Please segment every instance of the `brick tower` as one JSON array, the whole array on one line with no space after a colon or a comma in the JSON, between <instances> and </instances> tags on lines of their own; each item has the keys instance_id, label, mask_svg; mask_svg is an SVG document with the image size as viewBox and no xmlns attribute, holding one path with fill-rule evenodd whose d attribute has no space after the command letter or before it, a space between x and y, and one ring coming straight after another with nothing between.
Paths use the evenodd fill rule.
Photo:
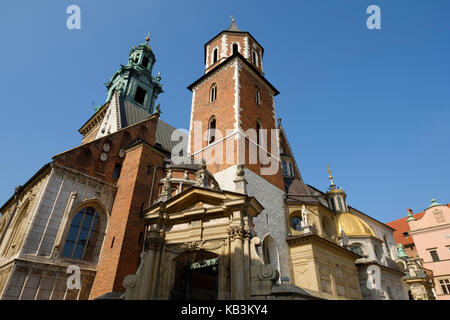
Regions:
<instances>
[{"instance_id":1,"label":"brick tower","mask_svg":"<svg viewBox=\"0 0 450 320\"><path fill-rule=\"evenodd\" d=\"M289 276L288 252L285 242L287 226L284 222L284 184L279 155L279 140L275 110L274 97L280 93L265 77L263 70L263 59L264 49L250 33L240 30L233 19L229 28L221 32L205 44L205 74L187 88L193 92L189 135L188 152L195 160L206 159L207 168L214 176L222 189L236 191L234 180L238 164L243 164L245 168L245 178L247 182L247 193L255 197L266 208L254 223L259 237L272 242L276 249L270 263L280 270L282 276Z\"/></svg>"}]
</instances>

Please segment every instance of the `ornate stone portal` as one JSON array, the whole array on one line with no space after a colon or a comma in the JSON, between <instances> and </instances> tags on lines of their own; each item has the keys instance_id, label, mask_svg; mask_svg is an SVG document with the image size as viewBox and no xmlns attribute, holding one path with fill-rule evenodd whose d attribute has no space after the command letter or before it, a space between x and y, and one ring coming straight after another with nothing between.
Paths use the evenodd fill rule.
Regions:
<instances>
[{"instance_id":1,"label":"ornate stone portal","mask_svg":"<svg viewBox=\"0 0 450 320\"><path fill-rule=\"evenodd\" d=\"M125 293L123 299L221 299L266 299L270 296L288 295L292 298L304 299L307 294L302 291L275 285L279 275L278 271L269 265L265 265L258 253L257 247L262 243L254 234L253 220L263 209L256 199L239 193L212 190L194 186L164 203L157 203L144 212L143 219L146 226L145 250L141 254L141 263L136 274L127 276L124 281Z\"/></svg>"}]
</instances>

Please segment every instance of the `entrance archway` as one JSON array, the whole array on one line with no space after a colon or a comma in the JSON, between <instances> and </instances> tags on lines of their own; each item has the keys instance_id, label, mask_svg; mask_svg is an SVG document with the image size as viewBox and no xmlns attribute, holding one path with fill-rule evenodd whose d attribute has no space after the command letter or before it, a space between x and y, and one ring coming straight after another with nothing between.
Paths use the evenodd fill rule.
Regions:
<instances>
[{"instance_id":1,"label":"entrance archway","mask_svg":"<svg viewBox=\"0 0 450 320\"><path fill-rule=\"evenodd\" d=\"M217 254L207 251L201 250L186 253L181 255L174 259L175 267L175 281L170 296L170 300L216 300L218 297L218 277L219 259Z\"/></svg>"}]
</instances>

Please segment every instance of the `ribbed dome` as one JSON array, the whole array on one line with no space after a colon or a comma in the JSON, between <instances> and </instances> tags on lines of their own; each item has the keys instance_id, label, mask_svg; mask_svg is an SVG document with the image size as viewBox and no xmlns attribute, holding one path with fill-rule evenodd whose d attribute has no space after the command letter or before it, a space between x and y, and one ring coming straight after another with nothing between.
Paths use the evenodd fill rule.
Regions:
<instances>
[{"instance_id":1,"label":"ribbed dome","mask_svg":"<svg viewBox=\"0 0 450 320\"><path fill-rule=\"evenodd\" d=\"M344 212L339 214L335 216L335 222L338 235L341 236L341 230L342 228L347 236L375 236L375 234L368 224L363 221L359 218L352 214L348 212Z\"/></svg>"}]
</instances>

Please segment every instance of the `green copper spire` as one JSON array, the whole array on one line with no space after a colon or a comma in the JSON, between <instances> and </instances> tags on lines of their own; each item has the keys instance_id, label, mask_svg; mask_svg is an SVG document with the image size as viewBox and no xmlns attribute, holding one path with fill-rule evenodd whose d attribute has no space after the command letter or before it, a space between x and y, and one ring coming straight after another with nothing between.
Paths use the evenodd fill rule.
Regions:
<instances>
[{"instance_id":1,"label":"green copper spire","mask_svg":"<svg viewBox=\"0 0 450 320\"><path fill-rule=\"evenodd\" d=\"M406 254L406 253L404 249L402 244L397 244L398 256L400 258L404 258L409 256L407 255Z\"/></svg>"},{"instance_id":2,"label":"green copper spire","mask_svg":"<svg viewBox=\"0 0 450 320\"><path fill-rule=\"evenodd\" d=\"M156 59L154 54L149 45L150 37L149 33L145 39L145 43L133 47L130 52L127 65L121 65L121 68L113 75L111 79L106 85L108 90L106 102L110 100L115 90L119 91L121 98L137 107L146 111L150 114L153 114L154 104L159 94L163 93L160 72L156 78L152 76L152 72Z\"/></svg>"},{"instance_id":3,"label":"green copper spire","mask_svg":"<svg viewBox=\"0 0 450 320\"><path fill-rule=\"evenodd\" d=\"M408 214L408 219L406 220L407 222L411 221L415 221L416 220L413 216L413 212L412 210L408 208L407 210Z\"/></svg>"},{"instance_id":4,"label":"green copper spire","mask_svg":"<svg viewBox=\"0 0 450 320\"><path fill-rule=\"evenodd\" d=\"M434 199L431 199L431 203L430 207L429 205L427 209L432 207L442 205L442 204L436 202L436 199L432 198Z\"/></svg>"}]
</instances>

